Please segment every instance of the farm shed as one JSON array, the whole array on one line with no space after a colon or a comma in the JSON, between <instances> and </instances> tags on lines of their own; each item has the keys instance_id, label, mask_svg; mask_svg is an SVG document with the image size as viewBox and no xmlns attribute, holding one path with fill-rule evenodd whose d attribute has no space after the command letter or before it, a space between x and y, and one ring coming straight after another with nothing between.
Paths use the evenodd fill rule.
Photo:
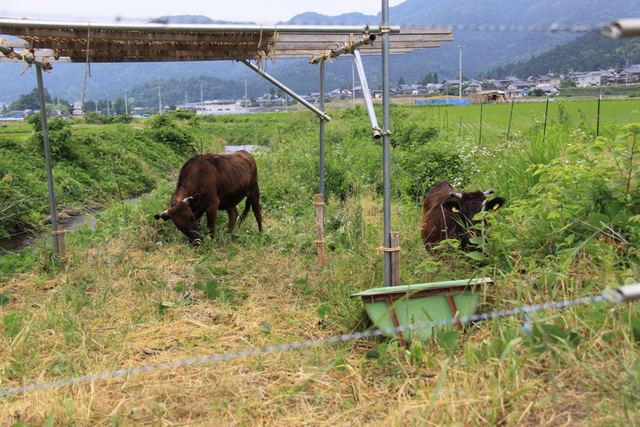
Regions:
<instances>
[{"instance_id":1,"label":"farm shed","mask_svg":"<svg viewBox=\"0 0 640 427\"><path fill-rule=\"evenodd\" d=\"M44 109L42 70L47 71L62 63L201 61L232 60L242 62L318 115L320 132L320 164L319 169L320 193L324 195L324 124L331 119L324 110L323 98L317 108L266 73L261 67L264 61L282 59L309 58L310 64L320 64L320 93L324 93L324 68L326 61L344 54L353 54L361 67L360 55L382 55L383 107L383 127L378 129L370 99L366 97L374 138L383 137L384 213L385 247L391 248L390 234L389 107L389 55L409 53L417 49L439 47L442 41L453 41L452 28L402 28L389 25L389 8L387 0L382 0L382 22L378 27L366 26L281 25L277 26L201 24L171 24L153 23L139 24L37 21L25 19L0 19L0 34L19 37L21 41L9 41L0 37L0 61L25 62L36 67L41 103ZM42 116L53 232L58 233L46 118ZM390 253L385 251L385 284L390 286ZM361 83L366 86L364 70L359 69ZM54 243L57 253L62 240L55 238Z\"/></svg>"}]
</instances>

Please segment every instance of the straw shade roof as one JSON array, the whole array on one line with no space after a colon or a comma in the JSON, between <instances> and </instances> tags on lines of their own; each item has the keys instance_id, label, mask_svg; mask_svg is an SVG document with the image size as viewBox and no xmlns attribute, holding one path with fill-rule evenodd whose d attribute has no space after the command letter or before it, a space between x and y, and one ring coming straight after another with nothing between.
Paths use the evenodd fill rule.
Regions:
<instances>
[{"instance_id":1,"label":"straw shade roof","mask_svg":"<svg viewBox=\"0 0 640 427\"><path fill-rule=\"evenodd\" d=\"M7 54L7 49L28 54L31 58L49 63L64 62L167 62L176 61L255 60L259 62L265 59L309 58L326 55L331 51L361 40L365 36L379 40L359 47L361 55L379 55L382 51L381 35L383 31L389 33L389 54L402 54L425 48L439 47L442 41L453 41L452 28L411 28L389 27L383 30L363 25L328 25L324 26L294 25L263 26L259 25L193 24L171 24L151 23L134 25L117 23L111 24L0 19L0 47L4 47L5 61L12 57L11 53ZM1 35L18 36L22 41L8 40Z\"/></svg>"}]
</instances>

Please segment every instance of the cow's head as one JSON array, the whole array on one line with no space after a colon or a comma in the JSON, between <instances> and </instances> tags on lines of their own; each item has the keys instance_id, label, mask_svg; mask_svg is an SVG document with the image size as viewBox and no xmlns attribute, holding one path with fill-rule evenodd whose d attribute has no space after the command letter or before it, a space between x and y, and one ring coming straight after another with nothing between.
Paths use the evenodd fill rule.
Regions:
<instances>
[{"instance_id":1,"label":"cow's head","mask_svg":"<svg viewBox=\"0 0 640 427\"><path fill-rule=\"evenodd\" d=\"M475 236L474 225L478 224L480 220L475 218L478 213L483 212L491 212L496 214L499 207L505 204L505 198L497 197L490 200L487 198L494 194L494 190L490 190L483 192L479 191L462 193L452 192L449 194L453 197L448 198L442 205L443 209L449 213L449 217L458 223L466 232L461 236L463 243L468 243L468 239Z\"/></svg>"},{"instance_id":2,"label":"cow's head","mask_svg":"<svg viewBox=\"0 0 640 427\"><path fill-rule=\"evenodd\" d=\"M194 245L198 245L202 243L203 237L199 231L199 227L194 213L193 212L193 207L197 204L201 194L197 193L176 203L167 210L155 215L154 218L160 222L163 222L167 220L172 220L178 229L187 236Z\"/></svg>"}]
</instances>

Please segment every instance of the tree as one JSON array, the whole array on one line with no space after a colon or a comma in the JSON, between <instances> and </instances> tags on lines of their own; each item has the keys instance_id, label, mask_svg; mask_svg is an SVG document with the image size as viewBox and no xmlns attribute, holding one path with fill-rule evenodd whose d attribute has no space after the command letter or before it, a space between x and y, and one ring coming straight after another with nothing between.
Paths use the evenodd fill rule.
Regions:
<instances>
[{"instance_id":1,"label":"tree","mask_svg":"<svg viewBox=\"0 0 640 427\"><path fill-rule=\"evenodd\" d=\"M568 77L568 78L563 79L560 86L563 88L574 87L576 87L576 85L575 81L571 78Z\"/></svg>"},{"instance_id":2,"label":"tree","mask_svg":"<svg viewBox=\"0 0 640 427\"><path fill-rule=\"evenodd\" d=\"M431 73L427 73L424 77L423 79L418 81L418 84L425 85L425 86L431 83L434 83L433 79L433 75Z\"/></svg>"},{"instance_id":3,"label":"tree","mask_svg":"<svg viewBox=\"0 0 640 427\"><path fill-rule=\"evenodd\" d=\"M125 114L125 110L124 99L122 96L119 96L114 100L113 105L113 109L112 114L119 115Z\"/></svg>"},{"instance_id":4,"label":"tree","mask_svg":"<svg viewBox=\"0 0 640 427\"><path fill-rule=\"evenodd\" d=\"M545 95L545 91L544 90L539 88L535 88L529 92L529 95L532 96L540 97Z\"/></svg>"},{"instance_id":5,"label":"tree","mask_svg":"<svg viewBox=\"0 0 640 427\"><path fill-rule=\"evenodd\" d=\"M35 88L28 94L20 95L19 99L9 105L10 110L40 110L39 96L39 92L37 88ZM53 103L52 99L47 89L45 87L44 92L45 103Z\"/></svg>"},{"instance_id":6,"label":"tree","mask_svg":"<svg viewBox=\"0 0 640 427\"><path fill-rule=\"evenodd\" d=\"M98 108L96 102L93 100L86 100L84 106L84 111L85 113L91 111L95 112Z\"/></svg>"},{"instance_id":7,"label":"tree","mask_svg":"<svg viewBox=\"0 0 640 427\"><path fill-rule=\"evenodd\" d=\"M494 83L492 82L484 82L482 86L483 90L497 89Z\"/></svg>"},{"instance_id":8,"label":"tree","mask_svg":"<svg viewBox=\"0 0 640 427\"><path fill-rule=\"evenodd\" d=\"M397 86L403 85L407 84L406 83L403 77L400 77L397 83Z\"/></svg>"}]
</instances>

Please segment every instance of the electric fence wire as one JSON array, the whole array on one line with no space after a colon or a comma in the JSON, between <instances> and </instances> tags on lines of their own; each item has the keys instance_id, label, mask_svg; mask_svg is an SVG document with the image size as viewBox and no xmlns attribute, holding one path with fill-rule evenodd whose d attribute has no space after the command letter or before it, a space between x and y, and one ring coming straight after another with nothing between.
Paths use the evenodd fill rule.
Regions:
<instances>
[{"instance_id":1,"label":"electric fence wire","mask_svg":"<svg viewBox=\"0 0 640 427\"><path fill-rule=\"evenodd\" d=\"M619 303L639 298L640 285L635 284L622 287L615 291L608 291L599 296L585 297L573 300L527 306L499 311L437 321L431 321L410 325L379 329L330 337L322 339L310 340L222 354L217 354L195 358L176 360L168 362L103 372L70 378L11 387L0 389L0 396L14 395L33 391L104 380L131 376L139 374L230 360L315 346L347 342L356 340L400 333L407 331L415 331L426 328L439 327L461 323L465 324L520 315L524 315L526 321L524 326L525 330L531 330L532 326L529 314L536 312L553 309L562 309L575 306L603 302ZM632 289L629 293L634 295L629 296L620 291L624 288Z\"/></svg>"}]
</instances>

